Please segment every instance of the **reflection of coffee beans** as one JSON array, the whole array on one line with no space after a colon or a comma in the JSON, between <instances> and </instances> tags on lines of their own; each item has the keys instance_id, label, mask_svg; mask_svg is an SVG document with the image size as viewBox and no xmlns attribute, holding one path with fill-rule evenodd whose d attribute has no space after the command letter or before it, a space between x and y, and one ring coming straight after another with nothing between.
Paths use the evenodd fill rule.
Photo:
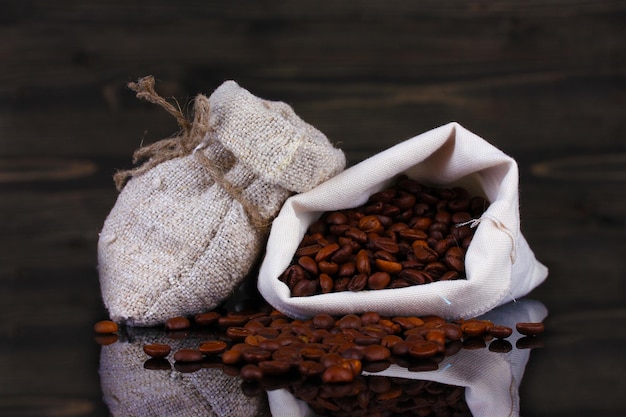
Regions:
<instances>
[{"instance_id":1,"label":"reflection of coffee beans","mask_svg":"<svg viewBox=\"0 0 626 417\"><path fill-rule=\"evenodd\" d=\"M310 378L284 386L296 397L306 402L314 412L320 415L335 416L446 416L471 417L472 414L465 400L465 388L431 381L360 375L350 381L338 382L321 381L316 378ZM341 368L331 368L337 375L346 372ZM258 390L252 390L248 387L251 392L258 392Z\"/></svg>"},{"instance_id":2,"label":"reflection of coffee beans","mask_svg":"<svg viewBox=\"0 0 626 417\"><path fill-rule=\"evenodd\" d=\"M425 186L405 177L401 177L394 186L372 195L366 204L357 208L328 212L310 226L295 253L292 263L279 278L290 288L292 296L297 297L333 292L390 289L425 284L435 281L460 279L465 277L465 254L475 231L465 223L481 216L489 204L483 197L472 196L463 188L437 188Z\"/></svg>"}]
</instances>

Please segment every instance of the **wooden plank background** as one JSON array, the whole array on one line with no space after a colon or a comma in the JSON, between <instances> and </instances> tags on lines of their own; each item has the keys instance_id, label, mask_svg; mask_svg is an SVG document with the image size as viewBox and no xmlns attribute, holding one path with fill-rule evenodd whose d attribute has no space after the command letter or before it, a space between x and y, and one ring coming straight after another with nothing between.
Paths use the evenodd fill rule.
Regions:
<instances>
[{"instance_id":1,"label":"wooden plank background","mask_svg":"<svg viewBox=\"0 0 626 417\"><path fill-rule=\"evenodd\" d=\"M522 228L538 257L552 269L547 282L532 295L548 305L553 331L546 336L547 349L533 353L521 390L524 416L626 416L623 354L618 347L624 340L626 182L626 2L605 0L451 1L375 1L329 2L264 0L260 1L70 1L0 1L0 361L0 415L31 415L104 416L97 373L98 349L91 339L91 323L105 316L99 296L95 249L99 230L117 195L110 177L116 169L130 167L131 152L140 145L175 134L175 121L156 107L138 101L125 85L141 76L154 74L159 92L186 104L198 93L209 93L226 79L234 79L258 96L289 102L303 119L319 128L344 149L351 164L403 140L454 119L516 158L520 165Z\"/></svg>"}]
</instances>

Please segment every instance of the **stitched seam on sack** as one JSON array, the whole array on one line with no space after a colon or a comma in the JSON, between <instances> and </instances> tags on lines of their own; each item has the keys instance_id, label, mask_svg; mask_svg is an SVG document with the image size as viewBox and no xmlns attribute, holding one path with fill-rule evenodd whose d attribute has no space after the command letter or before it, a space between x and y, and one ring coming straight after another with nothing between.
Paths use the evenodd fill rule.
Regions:
<instances>
[{"instance_id":1,"label":"stitched seam on sack","mask_svg":"<svg viewBox=\"0 0 626 417\"><path fill-rule=\"evenodd\" d=\"M173 285L169 277L167 280L168 284L166 288L162 290L158 298L154 302L150 308L145 314L145 317L149 317L160 304L165 297L168 296L170 291L177 287L179 287L184 278L194 267L203 253L204 253L211 244L214 237L224 225L220 224L218 228L211 230L208 237L200 249L195 254L190 261L180 268L179 274L177 274L177 282ZM214 184L208 189L218 185Z\"/></svg>"}]
</instances>

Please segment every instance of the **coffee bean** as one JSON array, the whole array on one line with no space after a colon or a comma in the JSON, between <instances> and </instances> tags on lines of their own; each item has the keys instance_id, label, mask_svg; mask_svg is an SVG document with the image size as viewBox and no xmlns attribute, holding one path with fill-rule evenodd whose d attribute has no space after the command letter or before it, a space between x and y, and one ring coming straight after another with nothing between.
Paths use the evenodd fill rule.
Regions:
<instances>
[{"instance_id":1,"label":"coffee bean","mask_svg":"<svg viewBox=\"0 0 626 417\"><path fill-rule=\"evenodd\" d=\"M113 334L119 331L118 324L110 320L103 320L95 323L93 327L95 333L100 334Z\"/></svg>"},{"instance_id":2,"label":"coffee bean","mask_svg":"<svg viewBox=\"0 0 626 417\"><path fill-rule=\"evenodd\" d=\"M464 272L465 268L464 260L465 254L462 248L458 247L451 247L446 251L445 255L444 260L447 266L451 269L458 272Z\"/></svg>"},{"instance_id":3,"label":"coffee bean","mask_svg":"<svg viewBox=\"0 0 626 417\"><path fill-rule=\"evenodd\" d=\"M198 350L205 355L217 355L225 352L228 346L224 341L215 340L213 341L206 341L201 343Z\"/></svg>"},{"instance_id":4,"label":"coffee bean","mask_svg":"<svg viewBox=\"0 0 626 417\"><path fill-rule=\"evenodd\" d=\"M385 288L389 283L391 279L390 274L386 272L374 272L367 280L367 287L373 290L377 290Z\"/></svg>"},{"instance_id":5,"label":"coffee bean","mask_svg":"<svg viewBox=\"0 0 626 417\"><path fill-rule=\"evenodd\" d=\"M293 287L292 292L292 296L296 297L309 296L313 295L317 292L318 283L317 281L305 279L300 281Z\"/></svg>"},{"instance_id":6,"label":"coffee bean","mask_svg":"<svg viewBox=\"0 0 626 417\"><path fill-rule=\"evenodd\" d=\"M499 339L507 338L508 337L512 334L512 330L510 327L504 326L491 326L486 329L487 333Z\"/></svg>"},{"instance_id":7,"label":"coffee bean","mask_svg":"<svg viewBox=\"0 0 626 417\"><path fill-rule=\"evenodd\" d=\"M256 380L261 380L263 377L263 373L261 369L257 365L253 364L247 364L242 367L240 372L241 378L247 381Z\"/></svg>"},{"instance_id":8,"label":"coffee bean","mask_svg":"<svg viewBox=\"0 0 626 417\"><path fill-rule=\"evenodd\" d=\"M367 284L368 280L368 276L366 274L362 273L351 278L347 288L351 291L360 291L364 289Z\"/></svg>"},{"instance_id":9,"label":"coffee bean","mask_svg":"<svg viewBox=\"0 0 626 417\"><path fill-rule=\"evenodd\" d=\"M143 347L143 351L148 355L153 358L164 358L169 355L171 351L171 347L169 345L160 343L153 343L149 344L145 344Z\"/></svg>"},{"instance_id":10,"label":"coffee bean","mask_svg":"<svg viewBox=\"0 0 626 417\"><path fill-rule=\"evenodd\" d=\"M350 382L354 380L354 376L351 370L342 366L338 365L331 365L323 372L322 377L322 381L326 383L345 383Z\"/></svg>"},{"instance_id":11,"label":"coffee bean","mask_svg":"<svg viewBox=\"0 0 626 417\"><path fill-rule=\"evenodd\" d=\"M521 334L527 336L532 336L537 335L544 332L545 328L543 323L539 322L521 322L516 324L516 330Z\"/></svg>"},{"instance_id":12,"label":"coffee bean","mask_svg":"<svg viewBox=\"0 0 626 417\"><path fill-rule=\"evenodd\" d=\"M173 330L173 331L189 329L187 328L191 327L191 322L185 317L179 316L181 317L175 317L171 318L166 321L165 326L168 330Z\"/></svg>"},{"instance_id":13,"label":"coffee bean","mask_svg":"<svg viewBox=\"0 0 626 417\"><path fill-rule=\"evenodd\" d=\"M201 313L195 315L194 318L194 322L199 325L204 326L208 326L216 324L220 316L220 314L214 311L209 312Z\"/></svg>"}]
</instances>

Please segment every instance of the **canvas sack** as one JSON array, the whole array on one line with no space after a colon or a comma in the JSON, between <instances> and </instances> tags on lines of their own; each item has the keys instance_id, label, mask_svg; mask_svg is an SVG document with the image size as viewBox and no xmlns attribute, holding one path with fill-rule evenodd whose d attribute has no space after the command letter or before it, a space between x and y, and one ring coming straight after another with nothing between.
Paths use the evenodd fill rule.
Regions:
<instances>
[{"instance_id":1,"label":"canvas sack","mask_svg":"<svg viewBox=\"0 0 626 417\"><path fill-rule=\"evenodd\" d=\"M474 317L528 293L547 277L547 268L538 261L521 232L518 187L518 167L514 160L486 141L456 123L450 123L400 143L353 166L308 192L289 198L273 223L258 281L259 291L268 302L283 313L296 318L306 318L322 312L337 315L375 311L382 315L396 316L435 314L450 319ZM309 225L316 221L324 212L362 206L371 195L386 188L401 174L425 184L439 187L462 186L472 194L486 198L491 204L481 217L471 222L477 228L465 257L466 279L435 282L398 289L391 289L337 292L303 297L292 297L289 288L278 278L289 265Z\"/></svg>"},{"instance_id":2,"label":"canvas sack","mask_svg":"<svg viewBox=\"0 0 626 417\"><path fill-rule=\"evenodd\" d=\"M178 109L156 93L152 76L130 85L138 96L161 106L177 118L183 134L139 149L135 155L135 160L146 160L142 166L116 174L116 181L121 192L101 231L98 246L99 273L103 300L112 320L136 326L156 325L171 317L213 309L225 300L242 281L259 259L266 242L268 227L289 195L307 191L344 169L345 163L344 153L332 145L325 135L298 117L289 105L256 97L233 81L224 82L209 98L199 94L194 100L194 122L188 122Z\"/></svg>"}]
</instances>

